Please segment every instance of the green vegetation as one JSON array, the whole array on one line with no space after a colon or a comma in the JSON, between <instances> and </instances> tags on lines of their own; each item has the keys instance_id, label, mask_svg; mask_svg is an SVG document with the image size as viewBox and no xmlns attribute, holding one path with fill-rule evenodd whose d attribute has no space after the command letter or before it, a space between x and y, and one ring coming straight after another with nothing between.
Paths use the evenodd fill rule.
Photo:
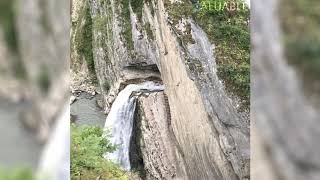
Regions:
<instances>
[{"instance_id":1,"label":"green vegetation","mask_svg":"<svg viewBox=\"0 0 320 180\"><path fill-rule=\"evenodd\" d=\"M132 0L130 1L133 12L137 15L138 20L141 22L142 18L142 12L144 1L145 0Z\"/></svg>"},{"instance_id":2,"label":"green vegetation","mask_svg":"<svg viewBox=\"0 0 320 180\"><path fill-rule=\"evenodd\" d=\"M218 69L218 75L225 83L226 89L233 94L235 94L243 100L243 107L247 108L249 107L250 93L250 35L248 22L250 14L249 8L244 4L242 0L236 0L239 5L237 11L228 11L228 9L223 7L223 5L230 5L228 0L194 0L190 2L186 0L172 4L169 0L165 0L165 5L168 11L169 16L173 24L174 25L178 24L181 19L184 18L192 17L206 33L210 41L215 44L215 56ZM176 30L183 44L194 43L191 34L191 29L190 25L187 25L186 32L182 33ZM222 3L222 9L214 9L214 3ZM212 4L212 8L202 7L201 5L210 3ZM192 68L196 68L196 64ZM186 62L190 65L189 61Z\"/></svg>"},{"instance_id":3,"label":"green vegetation","mask_svg":"<svg viewBox=\"0 0 320 180\"><path fill-rule=\"evenodd\" d=\"M87 64L90 73L96 77L95 74L95 69L93 55L92 40L92 20L90 11L89 2L88 0L86 0L86 1L80 12L79 19L80 22L77 23L75 41L75 46L78 52L85 60Z\"/></svg>"},{"instance_id":4,"label":"green vegetation","mask_svg":"<svg viewBox=\"0 0 320 180\"><path fill-rule=\"evenodd\" d=\"M106 28L107 30L106 26L107 18L106 16L98 16L94 18L93 21L93 26L95 30L102 32L106 34Z\"/></svg>"},{"instance_id":5,"label":"green vegetation","mask_svg":"<svg viewBox=\"0 0 320 180\"><path fill-rule=\"evenodd\" d=\"M107 24L108 20L107 16L102 15L101 17L100 15L93 18L93 28L94 28L96 32L100 32L102 35L97 38L95 44L96 42L96 46L101 47L104 49L106 49L107 45L108 31ZM109 59L106 59L106 63L108 60ZM106 58L108 57L106 56L105 56Z\"/></svg>"},{"instance_id":6,"label":"green vegetation","mask_svg":"<svg viewBox=\"0 0 320 180\"><path fill-rule=\"evenodd\" d=\"M151 26L149 22L148 22L144 24L144 28L146 32L149 39L154 40L155 38L153 32L151 28Z\"/></svg>"},{"instance_id":7,"label":"green vegetation","mask_svg":"<svg viewBox=\"0 0 320 180\"><path fill-rule=\"evenodd\" d=\"M285 52L289 63L293 65L299 69L302 73L304 80L309 84L315 84L315 82L319 82L320 68L320 26L319 22L320 16L320 12L318 8L318 1L314 0L305 1L301 0L282 0L280 5L281 11L279 12L281 21L282 28L284 32ZM319 87L317 91L319 92Z\"/></svg>"},{"instance_id":8,"label":"green vegetation","mask_svg":"<svg viewBox=\"0 0 320 180\"><path fill-rule=\"evenodd\" d=\"M210 40L215 43L215 52L216 62L218 66L218 75L224 80L227 90L239 96L244 101L244 105L248 107L249 105L250 97L250 35L248 21L250 16L248 7L246 5L244 9L239 9L234 12L229 11L226 9L218 11L204 8L193 15L195 19L208 35ZM202 0L201 3L207 2L207 3L214 0ZM227 0L221 0L222 3L227 3ZM242 4L242 0L235 1Z\"/></svg>"},{"instance_id":9,"label":"green vegetation","mask_svg":"<svg viewBox=\"0 0 320 180\"><path fill-rule=\"evenodd\" d=\"M126 43L127 48L132 57L134 53L130 52L134 49L134 46L132 36L132 28L130 18L130 7L129 9L130 0L119 0L117 1L116 2L117 10L120 15L118 19L120 22L122 26L122 31L121 33L122 37L121 37Z\"/></svg>"},{"instance_id":10,"label":"green vegetation","mask_svg":"<svg viewBox=\"0 0 320 180\"><path fill-rule=\"evenodd\" d=\"M71 179L75 180L82 179L97 179L120 180L124 180L128 179L126 173L119 168L119 166L103 158L103 154L107 152L112 152L116 150L116 146L111 144L109 140L108 141L109 136L104 132L102 128L94 126L76 126L72 123L71 128L71 175Z\"/></svg>"},{"instance_id":11,"label":"green vegetation","mask_svg":"<svg viewBox=\"0 0 320 180\"><path fill-rule=\"evenodd\" d=\"M191 25L189 24L186 25L186 31L184 32L182 32L175 27L175 25L179 24L179 21L183 19L186 19L192 16L193 12L193 6L189 1L183 0L185 1L171 3L171 1L169 0L165 0L164 3L169 15L171 23L174 25L174 30L181 39L182 40L182 44L186 44L190 43L192 44L195 42L194 41L191 34Z\"/></svg>"},{"instance_id":12,"label":"green vegetation","mask_svg":"<svg viewBox=\"0 0 320 180\"><path fill-rule=\"evenodd\" d=\"M3 180L35 180L35 176L34 176L32 171L31 170L27 168L23 168L7 169L0 168L0 179Z\"/></svg>"},{"instance_id":13,"label":"green vegetation","mask_svg":"<svg viewBox=\"0 0 320 180\"><path fill-rule=\"evenodd\" d=\"M248 6L244 5L242 0L235 0L240 4L241 9L234 11L226 9L214 10L207 8L201 8L200 4L220 2L224 5L231 2L227 0L193 0L191 1L187 0L179 1L172 4L170 0L164 0L164 4L167 10L169 17L169 21L174 29L179 38L179 42L183 45L191 44L195 43L191 34L191 26L187 21L184 32L174 27L184 19L191 17L201 26L208 36L211 42L215 44L215 55L219 77L225 82L226 89L231 93L236 95L242 99L246 107L249 107L250 91L250 47L249 16L250 14ZM121 38L125 43L131 57L134 57L134 46L132 36L132 29L130 19L130 11L129 7L131 2L132 8L141 23L143 4L148 2L150 7L153 3L149 0L120 0L116 2L116 11L119 15L118 19L122 27ZM84 27L82 27L76 40L78 43L78 49L85 55L89 68L94 70L92 50L92 27L107 35L108 33L105 23L109 20L105 17L98 17L91 19L89 7L85 6L82 13L86 20ZM201 70L201 62L193 59L189 59L185 61L189 67L196 71ZM149 39L154 40L154 35L149 22L142 25ZM198 9L194 7L200 7Z\"/></svg>"},{"instance_id":14,"label":"green vegetation","mask_svg":"<svg viewBox=\"0 0 320 180\"><path fill-rule=\"evenodd\" d=\"M134 46L132 34L132 28L130 14L130 4L132 8L132 10L137 16L138 21L142 23L142 15L143 5L145 1L143 0L118 0L120 1L116 1L117 11L118 15L119 13L120 15L118 19L120 22L122 26L122 30L121 35L122 40L126 42L126 46L132 58L133 57L135 56L134 52L131 52L134 50ZM144 25L146 29L147 34L150 39L153 39L153 34L150 25L148 23ZM151 7L152 6L150 0L147 0ZM154 12L155 11L151 12L154 13Z\"/></svg>"},{"instance_id":15,"label":"green vegetation","mask_svg":"<svg viewBox=\"0 0 320 180\"><path fill-rule=\"evenodd\" d=\"M108 0L101 0L100 4L99 5L106 10L106 14L101 12L99 12L94 16L93 20L93 24L94 32L98 34L98 38L96 38L94 43L96 44L96 47L99 47L103 49L106 55L102 57L105 59L106 64L110 64L110 60L108 54L108 50L112 48L109 47L112 47L114 42L113 37L113 33L111 23L112 25L112 8L110 5L111 2Z\"/></svg>"},{"instance_id":16,"label":"green vegetation","mask_svg":"<svg viewBox=\"0 0 320 180\"><path fill-rule=\"evenodd\" d=\"M202 63L198 60L200 59L192 58L187 58L186 60L186 64L190 70L191 72L196 73L202 73L203 71Z\"/></svg>"},{"instance_id":17,"label":"green vegetation","mask_svg":"<svg viewBox=\"0 0 320 180\"><path fill-rule=\"evenodd\" d=\"M170 19L172 20L173 24L178 24L181 19L183 18L187 18L191 16L193 12L193 7L191 3L189 2L190 1L184 0L180 2L177 1L173 3L172 4L170 0L164 0L164 5L166 8L169 14Z\"/></svg>"}]
</instances>

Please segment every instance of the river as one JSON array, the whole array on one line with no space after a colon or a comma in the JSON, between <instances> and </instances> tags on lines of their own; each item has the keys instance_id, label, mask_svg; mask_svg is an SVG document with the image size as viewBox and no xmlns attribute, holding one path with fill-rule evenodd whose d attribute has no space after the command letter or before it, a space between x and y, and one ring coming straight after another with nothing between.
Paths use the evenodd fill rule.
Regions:
<instances>
[{"instance_id":1,"label":"river","mask_svg":"<svg viewBox=\"0 0 320 180\"><path fill-rule=\"evenodd\" d=\"M38 164L39 159L43 145L38 142L36 138L34 133L30 132L23 128L23 126L19 119L19 112L20 112L30 105L30 104L26 102L19 103L11 103L4 99L0 97L0 159L0 166L9 167L23 166L24 167L31 167L32 169L36 169Z\"/></svg>"}]
</instances>

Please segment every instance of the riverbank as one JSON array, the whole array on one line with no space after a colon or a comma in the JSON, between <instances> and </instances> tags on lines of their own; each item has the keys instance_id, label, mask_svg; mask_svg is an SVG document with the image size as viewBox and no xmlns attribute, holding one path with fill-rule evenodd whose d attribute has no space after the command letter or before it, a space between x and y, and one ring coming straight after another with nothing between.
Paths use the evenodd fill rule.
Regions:
<instances>
[{"instance_id":1,"label":"riverbank","mask_svg":"<svg viewBox=\"0 0 320 180\"><path fill-rule=\"evenodd\" d=\"M103 127L106 119L106 115L105 115L101 106L102 96L98 94L93 95L87 92L83 91L78 91L77 89L72 95L74 99L72 105L71 103L71 108L70 113L72 120L77 125L96 125L100 127Z\"/></svg>"}]
</instances>

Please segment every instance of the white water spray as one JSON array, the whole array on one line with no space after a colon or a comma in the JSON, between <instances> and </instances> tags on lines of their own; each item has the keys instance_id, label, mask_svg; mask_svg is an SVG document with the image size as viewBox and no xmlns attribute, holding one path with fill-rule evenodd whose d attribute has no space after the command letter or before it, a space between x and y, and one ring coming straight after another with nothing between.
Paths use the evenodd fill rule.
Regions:
<instances>
[{"instance_id":1,"label":"white water spray","mask_svg":"<svg viewBox=\"0 0 320 180\"><path fill-rule=\"evenodd\" d=\"M49 179L54 180L70 180L70 125L69 121L70 117L70 107L68 102L63 109L62 114L58 118L56 124L54 128L51 136L42 153L37 173L37 180Z\"/></svg>"},{"instance_id":2,"label":"white water spray","mask_svg":"<svg viewBox=\"0 0 320 180\"><path fill-rule=\"evenodd\" d=\"M163 91L164 89L163 85L159 85L153 82L146 82L141 84L131 84L129 85L119 93L111 108L110 112L107 117L105 125L105 129L111 129L111 143L118 145L117 150L113 153L107 153L106 156L108 158L119 164L122 168L126 170L130 170L131 168L129 157L129 148L132 131L133 125L134 114L136 105L136 96L131 96L133 92L143 92L145 91L150 92L159 91Z\"/></svg>"}]
</instances>

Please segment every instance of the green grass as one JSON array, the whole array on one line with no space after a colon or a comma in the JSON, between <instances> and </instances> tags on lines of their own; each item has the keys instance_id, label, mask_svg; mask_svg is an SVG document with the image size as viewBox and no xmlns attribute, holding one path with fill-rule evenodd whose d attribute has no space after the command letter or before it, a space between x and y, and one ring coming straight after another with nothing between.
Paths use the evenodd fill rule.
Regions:
<instances>
[{"instance_id":1,"label":"green grass","mask_svg":"<svg viewBox=\"0 0 320 180\"><path fill-rule=\"evenodd\" d=\"M104 132L102 128L94 126L75 126L73 123L71 126L71 179L96 179L100 176L100 179L119 180L124 180L128 179L126 172L122 171L119 166L115 164L110 161L103 158L103 154L107 152L112 152L116 150L116 146L110 143L108 133Z\"/></svg>"}]
</instances>

